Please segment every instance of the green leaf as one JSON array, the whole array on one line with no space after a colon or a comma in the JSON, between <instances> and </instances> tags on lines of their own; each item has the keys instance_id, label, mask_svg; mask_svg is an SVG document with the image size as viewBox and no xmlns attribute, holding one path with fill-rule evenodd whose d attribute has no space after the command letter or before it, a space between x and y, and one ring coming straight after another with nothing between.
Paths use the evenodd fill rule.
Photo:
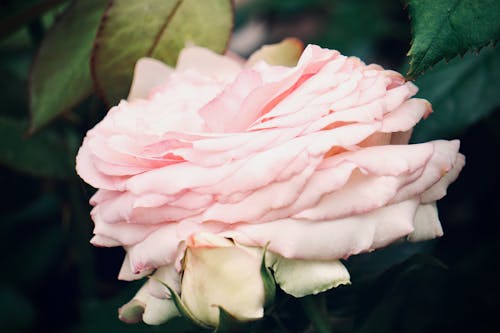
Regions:
<instances>
[{"instance_id":1,"label":"green leaf","mask_svg":"<svg viewBox=\"0 0 500 333\"><path fill-rule=\"evenodd\" d=\"M219 322L217 328L212 332L215 333L232 333L243 332L245 325L241 322L239 321L235 318L229 313L221 307L219 305Z\"/></svg>"},{"instance_id":2,"label":"green leaf","mask_svg":"<svg viewBox=\"0 0 500 333\"><path fill-rule=\"evenodd\" d=\"M23 122L5 117L0 117L0 163L19 171L38 176L60 178L64 178L73 172L72 162L66 148L57 136L50 132L40 133L29 138L25 138L26 124Z\"/></svg>"},{"instance_id":3,"label":"green leaf","mask_svg":"<svg viewBox=\"0 0 500 333\"><path fill-rule=\"evenodd\" d=\"M300 301L304 310L304 311L314 327L316 332L321 333L325 333L332 332L331 324L330 319L326 310L325 298L324 294L319 296L309 296L303 297ZM322 304L317 304L322 301Z\"/></svg>"},{"instance_id":4,"label":"green leaf","mask_svg":"<svg viewBox=\"0 0 500 333\"><path fill-rule=\"evenodd\" d=\"M266 307L270 305L274 302L276 291L276 283L272 274L269 268L267 267L266 262L267 244L263 251L261 264L260 268L260 272L262 279L264 287L264 291L265 299L264 306Z\"/></svg>"},{"instance_id":5,"label":"green leaf","mask_svg":"<svg viewBox=\"0 0 500 333\"><path fill-rule=\"evenodd\" d=\"M486 49L478 55L470 54L461 59L455 59L448 64L439 65L416 82L420 90L418 96L428 99L433 105L434 112L425 120L421 121L416 127L412 137L412 141L421 142L433 139L454 137L471 125L485 117L494 110L500 103L500 53L500 49Z\"/></svg>"},{"instance_id":6,"label":"green leaf","mask_svg":"<svg viewBox=\"0 0 500 333\"><path fill-rule=\"evenodd\" d=\"M94 84L102 98L109 104L114 104L122 98L126 98L132 78L135 64L139 58L147 56L161 60L169 65L174 66L180 51L186 44L193 43L199 46L207 47L217 52L224 52L232 30L233 10L230 0L151 0L135 1L117 0L112 3L101 21L92 56L92 75Z\"/></svg>"},{"instance_id":7,"label":"green leaf","mask_svg":"<svg viewBox=\"0 0 500 333\"><path fill-rule=\"evenodd\" d=\"M29 85L30 101L30 106L32 117L31 130L37 129L65 111L70 109L90 95L92 91L92 84L90 76L89 61L93 40L97 30L99 20L103 12L107 2L106 0L76 0L68 8L60 19L47 34L41 45L33 64Z\"/></svg>"},{"instance_id":8,"label":"green leaf","mask_svg":"<svg viewBox=\"0 0 500 333\"><path fill-rule=\"evenodd\" d=\"M412 20L413 40L411 48L408 53L410 57L410 68L407 75L411 78L415 78L443 59L449 60L459 54L463 54L470 50L479 50L484 46L495 41L500 38L500 7L497 0L442 0L438 1L432 0L409 0L409 7Z\"/></svg>"},{"instance_id":9,"label":"green leaf","mask_svg":"<svg viewBox=\"0 0 500 333\"><path fill-rule=\"evenodd\" d=\"M429 332L429 323L428 318L441 309L435 305L436 291L438 299L442 299L446 294L443 290L445 280L442 279L446 273L446 268L440 260L431 256L417 254L404 262L391 268L361 293L359 301L364 309L357 312L357 328L353 332L358 333L387 332Z\"/></svg>"}]
</instances>

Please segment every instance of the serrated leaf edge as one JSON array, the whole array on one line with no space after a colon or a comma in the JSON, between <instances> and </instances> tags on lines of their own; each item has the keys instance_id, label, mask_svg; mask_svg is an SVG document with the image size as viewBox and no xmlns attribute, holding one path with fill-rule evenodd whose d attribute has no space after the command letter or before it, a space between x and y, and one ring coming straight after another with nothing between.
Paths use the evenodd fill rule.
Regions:
<instances>
[{"instance_id":1,"label":"serrated leaf edge","mask_svg":"<svg viewBox=\"0 0 500 333\"><path fill-rule=\"evenodd\" d=\"M427 68L423 69L419 72L414 72L415 64L415 59L412 53L414 47L415 35L414 27L412 23L414 19L411 13L412 12L411 8L412 6L409 0L403 2L403 9L408 8L408 16L410 23L410 29L412 37L410 44L410 48L406 55L410 58L409 63L409 68L406 74L406 80L413 81L417 78L433 68L437 64L444 60L446 63L458 56L462 57L466 54L475 52L477 55L484 48L489 46L494 47L498 41L498 39L489 40L484 42L478 46L472 46L468 49L460 50L457 53L450 57L443 56L443 57L431 63ZM456 7L460 1L457 1Z\"/></svg>"}]
</instances>

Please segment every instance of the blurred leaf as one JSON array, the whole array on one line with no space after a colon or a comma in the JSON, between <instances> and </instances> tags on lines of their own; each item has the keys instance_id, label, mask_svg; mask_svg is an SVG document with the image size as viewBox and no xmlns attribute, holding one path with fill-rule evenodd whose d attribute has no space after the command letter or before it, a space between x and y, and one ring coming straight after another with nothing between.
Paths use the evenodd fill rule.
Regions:
<instances>
[{"instance_id":1,"label":"blurred leaf","mask_svg":"<svg viewBox=\"0 0 500 333\"><path fill-rule=\"evenodd\" d=\"M35 222L39 223L39 220L54 215L58 211L60 203L55 195L51 194L46 194L29 203L25 204L23 210L16 210L10 214L3 216L0 225L0 229L1 233L9 234L8 228L13 228L21 226L24 228L29 224Z\"/></svg>"},{"instance_id":2,"label":"blurred leaf","mask_svg":"<svg viewBox=\"0 0 500 333\"><path fill-rule=\"evenodd\" d=\"M1 41L0 46L0 67L4 71L17 78L18 80L27 81L29 71L33 56L33 46L27 29L23 29L11 35L7 38ZM0 80L4 81L8 84L9 78L2 77L1 75ZM23 84L23 94L26 94L26 84ZM25 99L26 95L22 98Z\"/></svg>"},{"instance_id":3,"label":"blurred leaf","mask_svg":"<svg viewBox=\"0 0 500 333\"><path fill-rule=\"evenodd\" d=\"M342 54L357 56L369 63L374 61L385 66L392 66L400 62L398 49L406 47L409 34L406 19L401 21L401 7L399 1L375 0L351 0L349 1L329 1L330 8L324 11L327 16L324 29L316 42L321 46L339 50Z\"/></svg>"},{"instance_id":4,"label":"blurred leaf","mask_svg":"<svg viewBox=\"0 0 500 333\"><path fill-rule=\"evenodd\" d=\"M396 243L369 253L365 253L352 256L346 260L344 262L351 276L352 283L355 284L375 279L392 267L401 264L413 256L420 253L426 253L432 251L435 243L434 241L428 241L424 242L404 242Z\"/></svg>"},{"instance_id":5,"label":"blurred leaf","mask_svg":"<svg viewBox=\"0 0 500 333\"><path fill-rule=\"evenodd\" d=\"M174 66L180 50L187 44L191 43L210 48L217 52L224 52L231 33L233 16L231 0L155 0L133 1L117 0L112 3L101 22L93 51L92 62L92 75L95 86L103 99L109 104L114 104L127 95L133 74L135 63L139 58L147 56L161 60L169 65Z\"/></svg>"},{"instance_id":6,"label":"blurred leaf","mask_svg":"<svg viewBox=\"0 0 500 333\"><path fill-rule=\"evenodd\" d=\"M13 254L5 256L2 266L9 267L9 274L3 278L16 284L36 286L43 279L44 275L52 270L54 266L58 264L64 250L65 236L62 229L57 223L60 219L60 201L52 194L45 194L33 201L23 205L23 209L18 209L3 217L0 224L0 253L8 253L15 249Z\"/></svg>"},{"instance_id":7,"label":"blurred leaf","mask_svg":"<svg viewBox=\"0 0 500 333\"><path fill-rule=\"evenodd\" d=\"M14 75L7 71L0 68L0 97L2 101L2 107L0 111L0 114L5 115L19 116L21 117L25 115L27 110L27 107L25 99L25 85L22 84L26 82L24 82Z\"/></svg>"},{"instance_id":8,"label":"blurred leaf","mask_svg":"<svg viewBox=\"0 0 500 333\"><path fill-rule=\"evenodd\" d=\"M64 178L73 172L71 157L69 156L65 147L52 132L41 133L29 138L24 137L26 129L26 123L5 117L0 117L0 163L8 166L16 170L38 176L60 178Z\"/></svg>"},{"instance_id":9,"label":"blurred leaf","mask_svg":"<svg viewBox=\"0 0 500 333\"><path fill-rule=\"evenodd\" d=\"M17 291L8 286L0 286L0 326L4 332L8 332L12 333L19 332L26 332L32 325L35 318L35 311L33 306L29 300Z\"/></svg>"},{"instance_id":10,"label":"blurred leaf","mask_svg":"<svg viewBox=\"0 0 500 333\"><path fill-rule=\"evenodd\" d=\"M12 32L51 9L69 0L5 0L0 3L0 39Z\"/></svg>"},{"instance_id":11,"label":"blurred leaf","mask_svg":"<svg viewBox=\"0 0 500 333\"><path fill-rule=\"evenodd\" d=\"M500 53L499 48L483 50L479 55L470 54L461 59L455 59L448 64L441 63L415 82L420 89L418 96L428 99L433 105L434 112L427 119L420 122L416 127L412 137L413 142L420 142L432 139L455 136L468 127L494 111L496 107L500 105Z\"/></svg>"},{"instance_id":12,"label":"blurred leaf","mask_svg":"<svg viewBox=\"0 0 500 333\"><path fill-rule=\"evenodd\" d=\"M395 333L403 332L407 333L428 332L428 325L432 316L427 312L430 307L435 308L436 304L428 304L436 290L441 293L444 278L448 273L441 262L436 258L425 255L415 255L399 265L395 266L381 276L360 298L364 310L358 312L356 333L367 333L378 332ZM438 313L436 308L430 314Z\"/></svg>"},{"instance_id":13,"label":"blurred leaf","mask_svg":"<svg viewBox=\"0 0 500 333\"><path fill-rule=\"evenodd\" d=\"M412 79L420 75L442 59L448 60L460 54L462 55L470 50L479 50L484 46L495 41L500 38L500 7L497 0L443 0L439 1L431 0L409 0L409 5L414 38L408 54L410 58L410 68L407 75Z\"/></svg>"},{"instance_id":14,"label":"blurred leaf","mask_svg":"<svg viewBox=\"0 0 500 333\"><path fill-rule=\"evenodd\" d=\"M97 30L99 20L107 3L107 0L76 0L68 8L61 18L47 34L43 41L33 64L29 85L30 95L30 106L32 115L31 130L36 130L63 112L70 109L90 95L92 91L92 83L90 78L89 59L93 41Z\"/></svg>"},{"instance_id":15,"label":"blurred leaf","mask_svg":"<svg viewBox=\"0 0 500 333\"><path fill-rule=\"evenodd\" d=\"M333 1L329 0L289 0L285 1L279 0L255 0L251 1L241 1L236 5L237 9L235 15L235 26L239 27L250 19L257 18L261 19L264 17L269 17L276 21L303 14L309 10L313 10L318 7L323 7L332 5Z\"/></svg>"},{"instance_id":16,"label":"blurred leaf","mask_svg":"<svg viewBox=\"0 0 500 333\"><path fill-rule=\"evenodd\" d=\"M304 311L314 327L316 332L321 333L332 332L331 323L326 310L325 303L325 294L319 295L311 295L300 298L300 301L303 307Z\"/></svg>"},{"instance_id":17,"label":"blurred leaf","mask_svg":"<svg viewBox=\"0 0 500 333\"><path fill-rule=\"evenodd\" d=\"M37 285L44 275L52 270L56 264L58 264L64 249L64 234L57 224L51 227L45 228L31 228L30 230L42 229L40 232L22 237L17 237L14 244L10 242L10 249L15 248L17 254L8 258L7 263L13 278L16 283L21 283L24 285ZM3 250L8 252L8 249Z\"/></svg>"}]
</instances>

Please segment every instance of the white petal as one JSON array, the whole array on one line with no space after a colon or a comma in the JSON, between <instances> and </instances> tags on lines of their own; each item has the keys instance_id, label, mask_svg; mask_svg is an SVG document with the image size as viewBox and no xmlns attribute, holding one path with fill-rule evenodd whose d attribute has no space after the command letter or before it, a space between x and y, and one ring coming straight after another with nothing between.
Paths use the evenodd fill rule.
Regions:
<instances>
[{"instance_id":1,"label":"white petal","mask_svg":"<svg viewBox=\"0 0 500 333\"><path fill-rule=\"evenodd\" d=\"M139 321L140 307L143 310L142 319L146 324L153 325L158 325L164 323L174 317L179 315L174 303L171 299L160 299L153 296L149 293L147 285L150 281L148 281L142 286L133 298L133 299L124 305L119 310L119 319L125 322L132 323Z\"/></svg>"},{"instance_id":2,"label":"white petal","mask_svg":"<svg viewBox=\"0 0 500 333\"><path fill-rule=\"evenodd\" d=\"M152 278L147 285L149 293L153 296L160 299L170 298L170 291L163 285L165 284L177 292L180 292L180 275L175 267L175 263L173 263L168 265L158 268L154 274ZM162 283L158 282L161 281Z\"/></svg>"},{"instance_id":3,"label":"white petal","mask_svg":"<svg viewBox=\"0 0 500 333\"><path fill-rule=\"evenodd\" d=\"M344 284L350 284L350 277L349 273L343 264L338 260L325 261L313 260L290 259L279 256L272 266L276 282L280 285L281 289L287 293L295 297L302 297L307 295L316 294Z\"/></svg>"},{"instance_id":4,"label":"white petal","mask_svg":"<svg viewBox=\"0 0 500 333\"><path fill-rule=\"evenodd\" d=\"M171 299L159 299L155 297L150 296L147 303L142 319L144 323L151 325L159 325L166 322L170 319L174 317L179 315L178 311L174 303Z\"/></svg>"},{"instance_id":5,"label":"white petal","mask_svg":"<svg viewBox=\"0 0 500 333\"><path fill-rule=\"evenodd\" d=\"M223 308L238 320L251 320L263 317L264 287L260 272L261 257L240 247L232 247L210 248L204 247L187 249L185 259L185 268L181 288L181 298L186 306L197 319L211 326L217 326L219 317L218 305Z\"/></svg>"}]
</instances>

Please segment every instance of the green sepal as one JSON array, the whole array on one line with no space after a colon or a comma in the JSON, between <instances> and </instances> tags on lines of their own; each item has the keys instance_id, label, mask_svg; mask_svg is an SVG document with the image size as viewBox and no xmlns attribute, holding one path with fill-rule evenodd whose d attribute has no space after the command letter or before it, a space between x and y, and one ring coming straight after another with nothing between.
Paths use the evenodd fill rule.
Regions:
<instances>
[{"instance_id":1,"label":"green sepal","mask_svg":"<svg viewBox=\"0 0 500 333\"><path fill-rule=\"evenodd\" d=\"M182 316L190 320L192 323L201 328L209 330L213 328L209 326L197 319L185 305L182 301L178 293L162 281L152 276L149 278L154 279L160 283L168 289L170 293L172 300L174 303L177 309L181 315Z\"/></svg>"},{"instance_id":2,"label":"green sepal","mask_svg":"<svg viewBox=\"0 0 500 333\"><path fill-rule=\"evenodd\" d=\"M266 257L268 244L267 243L263 250L262 258L261 262L260 271L264 287L264 294L265 296L264 307L270 306L274 301L275 296L276 292L276 283L271 271L266 264Z\"/></svg>"},{"instance_id":3,"label":"green sepal","mask_svg":"<svg viewBox=\"0 0 500 333\"><path fill-rule=\"evenodd\" d=\"M242 332L245 324L239 321L223 308L220 306L218 306L219 310L219 320L217 328L212 333L233 333Z\"/></svg>"}]
</instances>

